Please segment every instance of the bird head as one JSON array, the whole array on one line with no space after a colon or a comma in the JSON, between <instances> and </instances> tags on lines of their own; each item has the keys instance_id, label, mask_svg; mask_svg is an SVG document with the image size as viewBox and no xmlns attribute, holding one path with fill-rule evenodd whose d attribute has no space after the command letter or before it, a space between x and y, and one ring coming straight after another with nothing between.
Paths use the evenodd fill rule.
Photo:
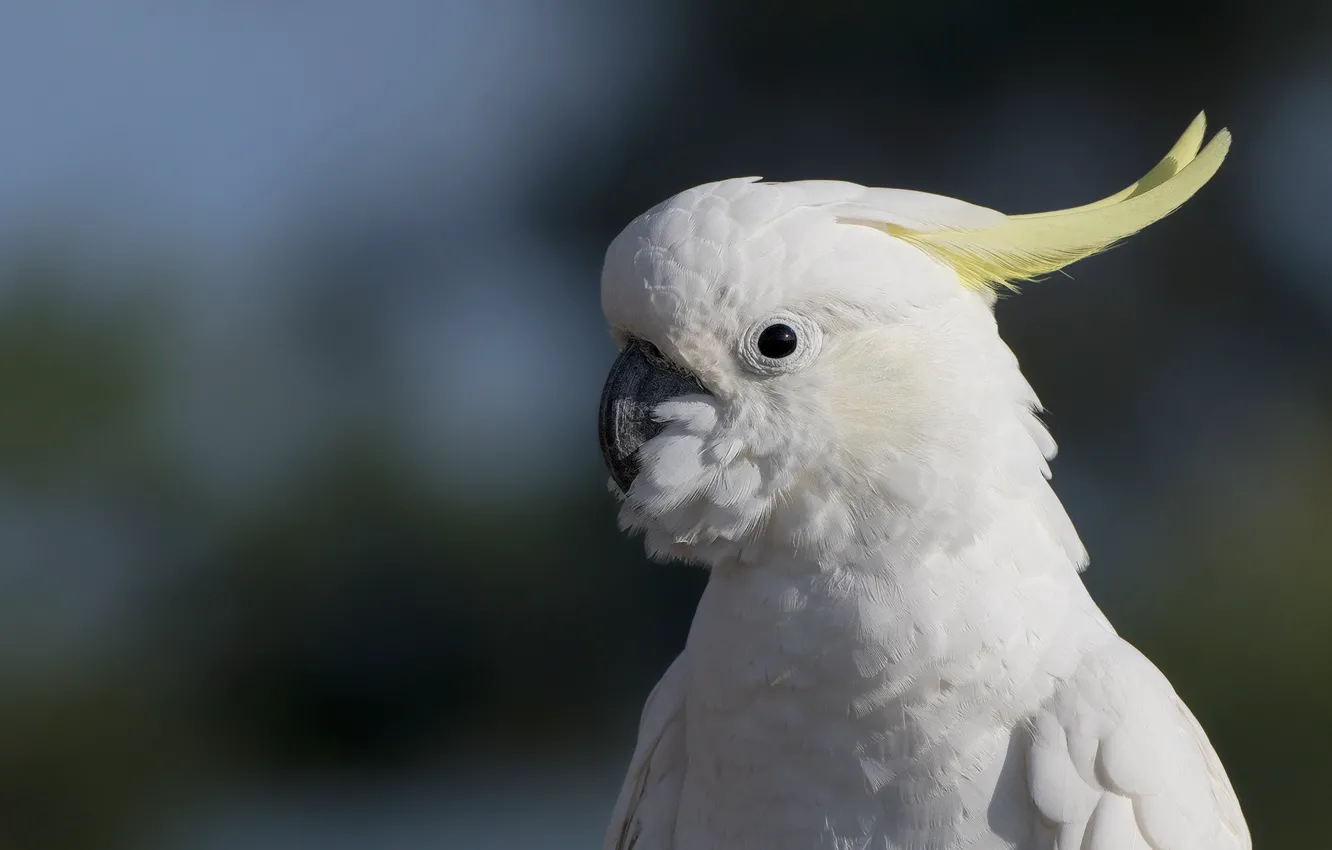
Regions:
<instances>
[{"instance_id":1,"label":"bird head","mask_svg":"<svg viewBox=\"0 0 1332 850\"><path fill-rule=\"evenodd\" d=\"M968 533L995 512L996 500L1025 498L1046 487L1054 444L1038 418L1038 401L997 330L993 309L998 293L1104 249L1175 210L1215 174L1229 146L1224 129L1200 150L1205 125L1200 115L1162 161L1143 178L1109 198L1070 210L1012 216L943 196L833 181L770 183L747 177L706 184L680 193L636 218L609 245L601 280L602 307L620 352L603 389L599 419L601 447L622 505L621 525L644 532L650 554L706 563L771 546L820 559L875 545L878 538L918 539Z\"/></svg>"}]
</instances>

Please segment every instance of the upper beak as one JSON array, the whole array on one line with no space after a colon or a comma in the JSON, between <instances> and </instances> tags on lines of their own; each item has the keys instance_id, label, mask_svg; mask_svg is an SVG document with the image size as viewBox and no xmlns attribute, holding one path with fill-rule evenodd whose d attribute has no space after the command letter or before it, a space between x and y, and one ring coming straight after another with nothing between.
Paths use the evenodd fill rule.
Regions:
<instances>
[{"instance_id":1,"label":"upper beak","mask_svg":"<svg viewBox=\"0 0 1332 850\"><path fill-rule=\"evenodd\" d=\"M600 445L607 466L620 491L627 493L639 470L636 454L641 446L664 430L664 424L655 420L652 415L658 405L675 397L709 393L693 375L673 367L659 356L649 355L648 344L636 339L630 339L611 368L601 396L598 422Z\"/></svg>"}]
</instances>

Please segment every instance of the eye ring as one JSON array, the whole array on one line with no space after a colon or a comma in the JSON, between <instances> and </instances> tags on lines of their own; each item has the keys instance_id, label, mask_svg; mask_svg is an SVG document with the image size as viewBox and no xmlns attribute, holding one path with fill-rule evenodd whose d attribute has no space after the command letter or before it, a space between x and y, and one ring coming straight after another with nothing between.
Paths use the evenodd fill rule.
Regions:
<instances>
[{"instance_id":1,"label":"eye ring","mask_svg":"<svg viewBox=\"0 0 1332 850\"><path fill-rule=\"evenodd\" d=\"M742 339L739 354L741 360L749 370L762 375L772 376L792 373L805 367L817 357L822 345L822 332L818 325L802 316L783 311L769 315L751 325Z\"/></svg>"}]
</instances>

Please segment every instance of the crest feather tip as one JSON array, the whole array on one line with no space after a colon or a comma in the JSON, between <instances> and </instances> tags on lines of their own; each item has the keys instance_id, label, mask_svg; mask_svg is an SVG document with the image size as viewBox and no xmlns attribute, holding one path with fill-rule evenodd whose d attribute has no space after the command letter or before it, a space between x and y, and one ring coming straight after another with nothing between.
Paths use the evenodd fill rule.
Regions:
<instances>
[{"instance_id":1,"label":"crest feather tip","mask_svg":"<svg viewBox=\"0 0 1332 850\"><path fill-rule=\"evenodd\" d=\"M1223 127L1203 146L1207 118L1201 111L1161 161L1139 180L1113 195L1080 207L1033 214L1006 216L994 225L979 229L945 228L933 230L915 230L892 224L879 224L888 233L911 244L951 267L965 287L976 290L1016 290L1016 283L1045 275L1105 250L1175 211L1201 189L1218 170L1231 145L1231 134Z\"/></svg>"}]
</instances>

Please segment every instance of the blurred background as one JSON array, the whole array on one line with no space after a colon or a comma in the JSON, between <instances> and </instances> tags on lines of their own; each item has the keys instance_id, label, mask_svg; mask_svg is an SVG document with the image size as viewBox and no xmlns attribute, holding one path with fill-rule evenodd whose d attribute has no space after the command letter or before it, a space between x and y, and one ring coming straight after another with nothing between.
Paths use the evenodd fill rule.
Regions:
<instances>
[{"instance_id":1,"label":"blurred background","mask_svg":"<svg viewBox=\"0 0 1332 850\"><path fill-rule=\"evenodd\" d=\"M626 763L643 698L683 641L704 574L645 562L640 543L619 534L594 434L595 403L614 351L600 317L597 276L605 245L635 215L678 190L720 177L829 178L934 191L1017 213L1074 205L1117 191L1153 166L1200 108L1235 133L1235 149L1219 176L1181 212L1117 249L1000 303L1000 323L1044 402L1061 448L1054 481L1093 556L1087 582L1122 632L1160 664L1210 732L1245 806L1258 848L1326 847L1332 790L1332 280L1332 5L1291 0L929 3L670 0L286 0L274 2L7 0L0 8L0 841L4 850L229 850L597 847Z\"/></svg>"}]
</instances>

